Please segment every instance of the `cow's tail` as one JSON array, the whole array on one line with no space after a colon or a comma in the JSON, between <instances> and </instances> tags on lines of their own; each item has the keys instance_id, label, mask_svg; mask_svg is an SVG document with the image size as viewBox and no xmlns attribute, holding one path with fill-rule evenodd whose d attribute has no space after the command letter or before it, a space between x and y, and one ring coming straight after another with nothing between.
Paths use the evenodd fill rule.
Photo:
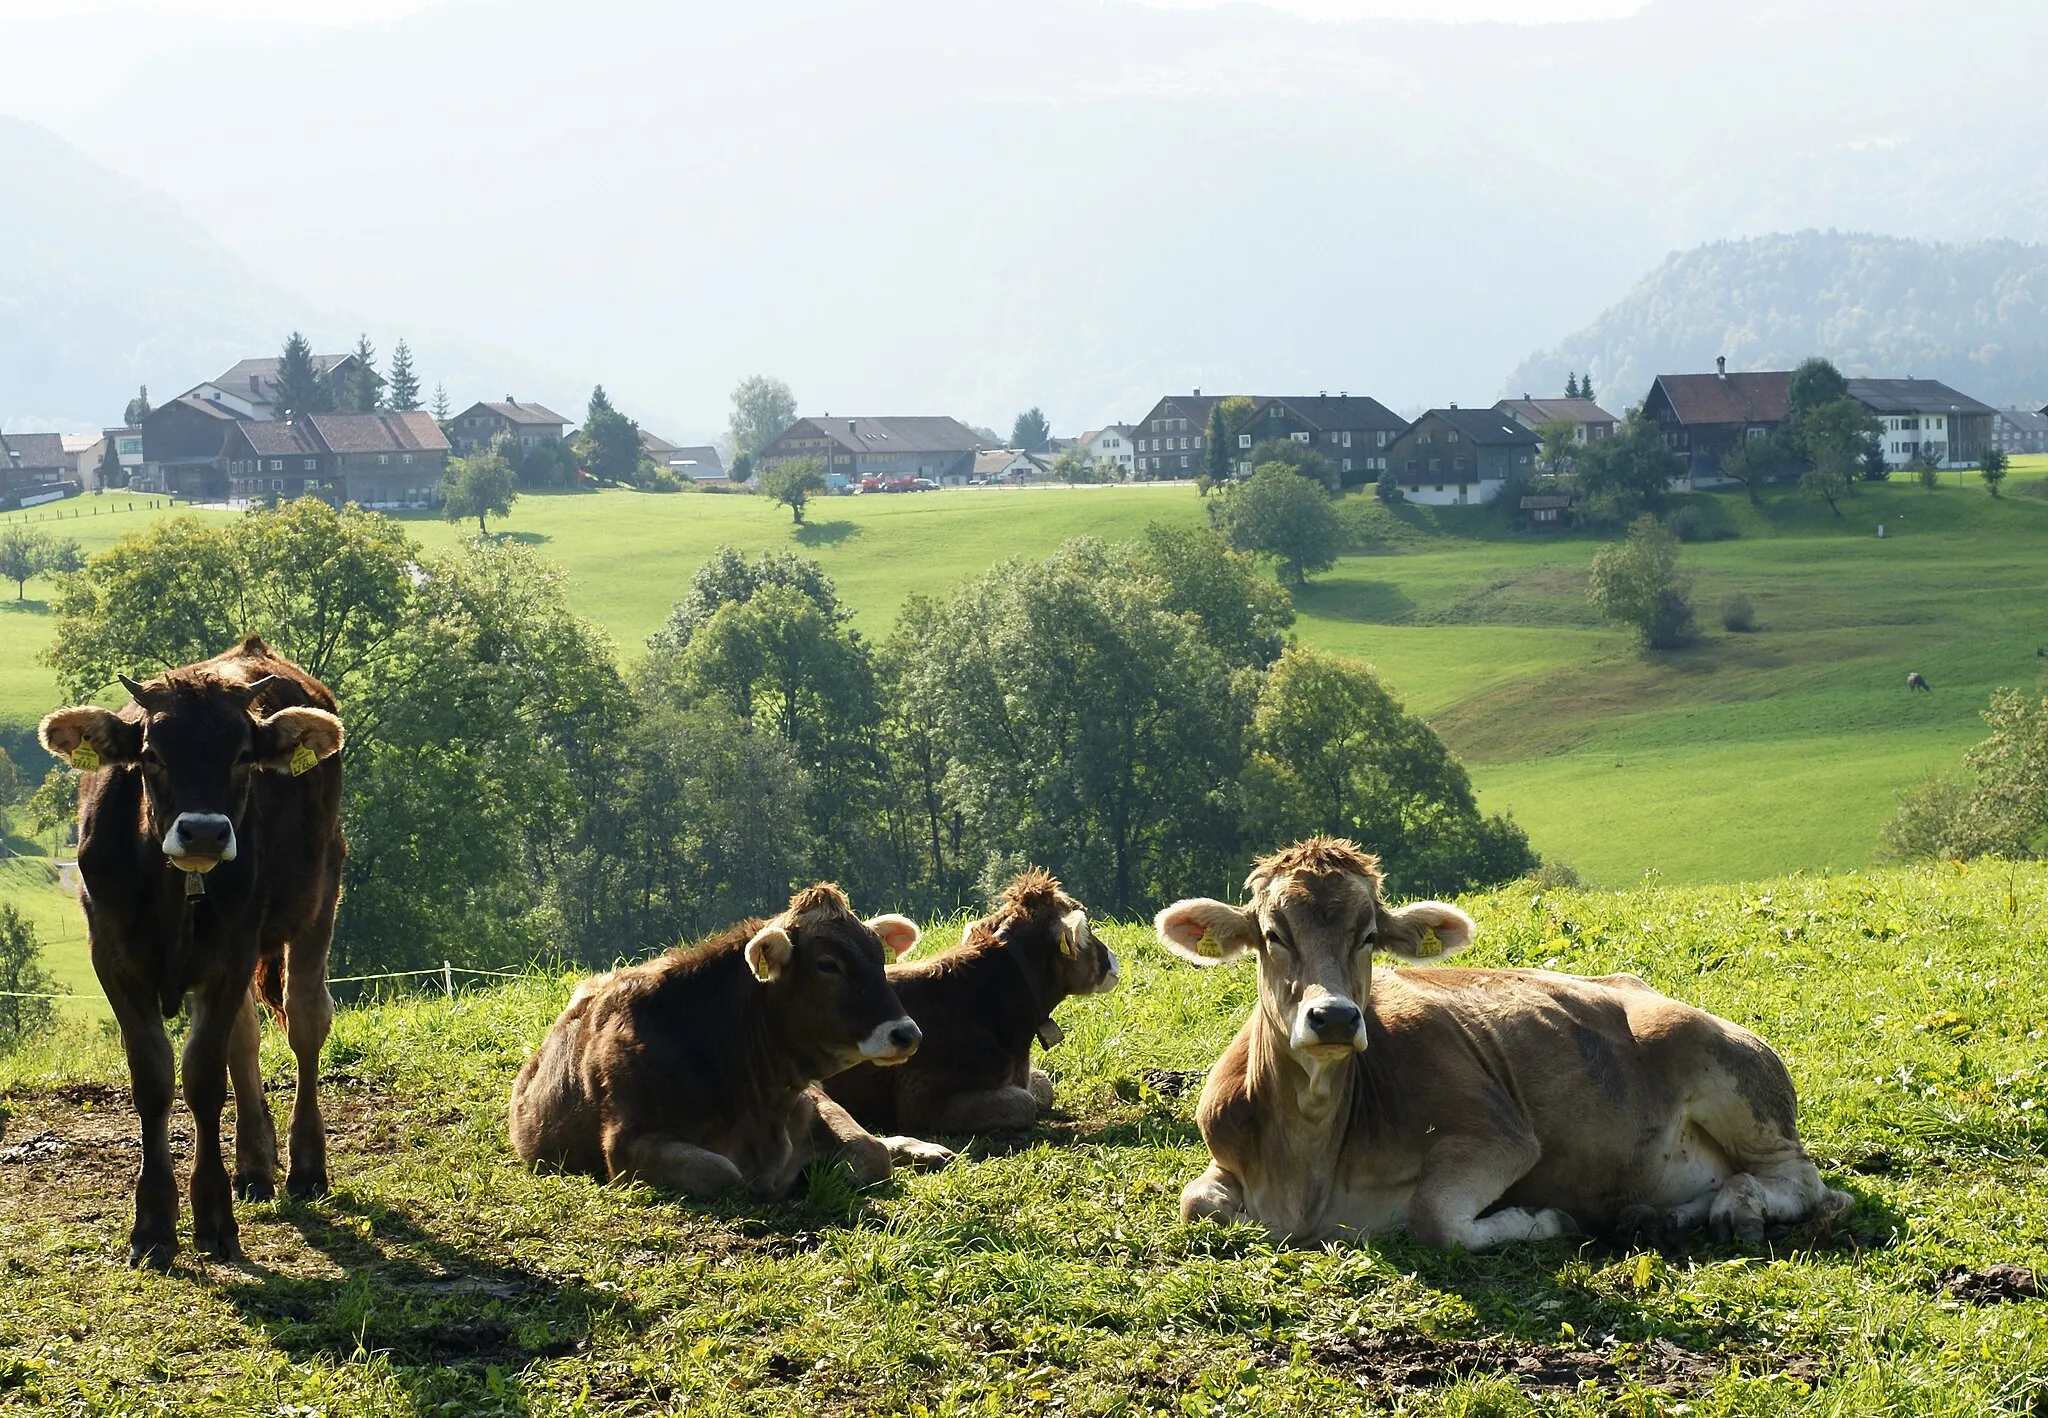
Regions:
<instances>
[{"instance_id":1,"label":"cow's tail","mask_svg":"<svg viewBox=\"0 0 2048 1418\"><path fill-rule=\"evenodd\" d=\"M281 955L266 955L259 958L252 985L256 998L271 1010L274 1019L281 1028L286 1024L283 987L283 963Z\"/></svg>"}]
</instances>

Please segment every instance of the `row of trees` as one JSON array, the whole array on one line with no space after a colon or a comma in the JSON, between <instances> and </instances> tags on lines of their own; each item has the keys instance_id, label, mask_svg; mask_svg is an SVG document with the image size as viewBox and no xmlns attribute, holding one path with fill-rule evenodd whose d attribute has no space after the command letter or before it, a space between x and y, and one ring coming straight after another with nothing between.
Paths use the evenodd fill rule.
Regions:
<instances>
[{"instance_id":1,"label":"row of trees","mask_svg":"<svg viewBox=\"0 0 2048 1418\"><path fill-rule=\"evenodd\" d=\"M408 344L401 338L394 349L388 378L377 370L377 353L366 334L361 335L353 352L358 366L350 372L322 370L315 359L309 339L295 330L288 338L281 353L275 378L277 409L295 414L339 412L414 412L422 410L421 387ZM434 415L443 420L449 415L438 408ZM444 391L439 396L442 405L446 403Z\"/></svg>"},{"instance_id":2,"label":"row of trees","mask_svg":"<svg viewBox=\"0 0 2048 1418\"><path fill-rule=\"evenodd\" d=\"M1514 823L1478 812L1465 771L1364 665L1286 646L1290 598L1212 529L1153 530L1137 545L1076 540L1044 560L1003 563L943 599L913 598L883 642L861 636L818 564L792 554L719 552L697 571L637 671L623 672L602 637L567 609L559 573L524 548L477 538L449 554L427 554L388 518L306 500L217 526L166 521L94 558L61 592L51 661L72 696L103 694L117 673L141 674L209 654L253 628L335 688L348 723L346 827L350 841L338 973L454 960L487 966L553 951L597 962L668 944L759 909L801 879L837 878L863 898L928 912L972 902L1026 861L1048 864L1099 911L1131 914L1188 891L1226 892L1251 851L1315 830L1355 836L1382 852L1396 891L1450 893L1520 874L1535 860ZM61 772L37 795L47 818L64 811Z\"/></svg>"},{"instance_id":3,"label":"row of trees","mask_svg":"<svg viewBox=\"0 0 2048 1418\"><path fill-rule=\"evenodd\" d=\"M17 601L24 599L26 580L42 575L64 574L82 569L84 557L79 543L73 539L58 539L21 521L0 527L0 578L17 581Z\"/></svg>"}]
</instances>

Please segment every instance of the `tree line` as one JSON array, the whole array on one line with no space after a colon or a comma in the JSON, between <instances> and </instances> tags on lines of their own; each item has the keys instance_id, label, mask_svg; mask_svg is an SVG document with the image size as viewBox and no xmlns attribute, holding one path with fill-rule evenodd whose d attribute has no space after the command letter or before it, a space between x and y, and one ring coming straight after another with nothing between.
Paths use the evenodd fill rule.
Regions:
<instances>
[{"instance_id":1,"label":"tree line","mask_svg":"<svg viewBox=\"0 0 2048 1418\"><path fill-rule=\"evenodd\" d=\"M209 655L253 629L335 689L349 727L344 818L349 844L336 973L559 956L597 963L662 947L751 913L804 880L837 879L863 898L931 914L978 901L1027 862L1049 865L1099 911L1132 915L1190 891L1227 893L1248 852L1315 831L1355 837L1381 853L1395 892L1449 894L1515 877L1537 861L1513 820L1479 812L1466 771L1365 665L1291 645L1292 600L1215 530L1153 528L1136 544L1076 539L1044 559L1003 562L943 597L913 596L884 640L864 637L817 562L790 553L718 551L691 578L641 664L626 670L603 635L568 609L561 573L525 547L479 537L441 555L422 550L391 518L305 499L218 526L172 519L114 545L62 585L50 661L71 697ZM36 798L45 821L69 813L68 770L55 770Z\"/></svg>"}]
</instances>

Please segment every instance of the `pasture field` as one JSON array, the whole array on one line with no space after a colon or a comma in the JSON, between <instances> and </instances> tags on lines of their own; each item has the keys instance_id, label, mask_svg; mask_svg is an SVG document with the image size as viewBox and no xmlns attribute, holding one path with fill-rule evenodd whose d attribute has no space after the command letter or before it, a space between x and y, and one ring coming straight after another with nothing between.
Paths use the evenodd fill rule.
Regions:
<instances>
[{"instance_id":1,"label":"pasture field","mask_svg":"<svg viewBox=\"0 0 2048 1418\"><path fill-rule=\"evenodd\" d=\"M953 1167L856 1192L826 1167L791 1201L690 1204L647 1188L527 1174L508 1153L502 1111L512 1075L567 997L570 979L533 977L469 995L389 1001L342 1012L325 1063L335 1191L325 1199L239 1207L248 1264L230 1268L183 1255L171 1274L131 1273L122 1265L136 1147L118 1045L79 1022L0 1064L1 1408L85 1414L1227 1414L2038 1415L2048 1410L2048 1306L2001 1264L2048 1276L2048 1010L2037 984L2048 941L2048 865L1983 864L1701 887L1643 886L1621 893L1508 889L1469 902L1482 926L1470 962L1640 973L1657 986L1758 1030L1783 1053L1802 1091L1804 1137L1830 1182L1857 1200L1841 1225L1748 1248L1697 1241L1665 1252L1570 1238L1469 1255L1428 1251L1397 1235L1316 1250L1278 1248L1252 1228L1180 1224L1177 1191L1207 1160L1192 1122L1195 1085L1254 997L1250 967L1201 971L1168 957L1139 925L1105 929L1127 966L1121 991L1064 1005L1065 1042L1047 1056L1060 1104L1033 1136L949 1139L967 1152ZM276 1108L288 1105L289 1058L267 1025L264 1062ZM172 1121L189 1163L189 1121Z\"/></svg>"}]
</instances>

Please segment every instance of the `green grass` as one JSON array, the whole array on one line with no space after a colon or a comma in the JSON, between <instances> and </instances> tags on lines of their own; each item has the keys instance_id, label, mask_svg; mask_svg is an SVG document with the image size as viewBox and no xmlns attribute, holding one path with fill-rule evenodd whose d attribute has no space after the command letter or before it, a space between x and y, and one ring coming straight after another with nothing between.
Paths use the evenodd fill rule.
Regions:
<instances>
[{"instance_id":1,"label":"green grass","mask_svg":"<svg viewBox=\"0 0 2048 1418\"><path fill-rule=\"evenodd\" d=\"M170 1275L132 1274L121 1264L134 1162L124 1072L113 1040L81 1023L0 1064L6 1143L52 1133L57 1156L0 1163L0 1407L90 1413L1173 1413L1892 1415L2040 1414L2048 1404L2048 1301L1979 1305L1942 1294L1945 1273L2012 1262L2048 1274L2048 1011L2037 988L2048 932L2048 866L1976 866L1610 893L1505 891L1469 902L1482 923L1475 963L1624 970L1762 1032L1785 1056L1802 1091L1803 1135L1829 1179L1858 1202L1841 1230L1747 1249L1699 1242L1664 1254L1562 1240L1474 1256L1428 1252L1397 1235L1325 1250L1278 1250L1248 1228L1180 1224L1174 1199L1205 1160L1186 1094L1156 1071L1206 1068L1250 1002L1250 969L1199 971L1166 958L1137 926L1108 931L1128 967L1123 990L1063 1007L1067 1041L1049 1056L1061 1110L1030 1139L981 1139L950 1169L854 1192L828 1171L790 1202L690 1204L648 1189L526 1174L508 1156L502 1111L511 1076L566 997L567 979L343 1011L326 1059L336 1191L323 1201L240 1207L248 1266L227 1268L184 1257ZM267 1028L265 1065L281 1106L290 1063Z\"/></svg>"}]
</instances>

